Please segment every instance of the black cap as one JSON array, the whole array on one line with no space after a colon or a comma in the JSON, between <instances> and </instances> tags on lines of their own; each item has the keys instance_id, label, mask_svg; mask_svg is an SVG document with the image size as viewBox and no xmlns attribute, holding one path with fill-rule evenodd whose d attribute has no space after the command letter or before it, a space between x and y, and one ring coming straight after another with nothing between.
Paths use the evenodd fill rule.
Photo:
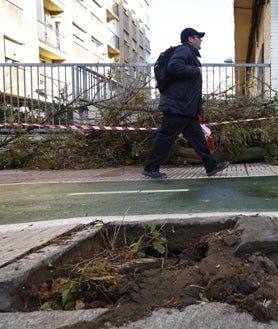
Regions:
<instances>
[{"instance_id":1,"label":"black cap","mask_svg":"<svg viewBox=\"0 0 278 329\"><path fill-rule=\"evenodd\" d=\"M181 33L180 35L181 43L184 43L188 41L188 37L190 36L194 36L196 35L200 37L200 38L204 37L205 33L206 32L199 32L192 28L185 28Z\"/></svg>"}]
</instances>

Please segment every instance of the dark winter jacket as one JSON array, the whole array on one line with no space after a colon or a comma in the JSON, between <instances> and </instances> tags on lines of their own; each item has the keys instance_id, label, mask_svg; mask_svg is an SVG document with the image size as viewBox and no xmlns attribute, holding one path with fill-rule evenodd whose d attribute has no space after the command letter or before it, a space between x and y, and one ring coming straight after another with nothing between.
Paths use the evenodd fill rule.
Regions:
<instances>
[{"instance_id":1,"label":"dark winter jacket","mask_svg":"<svg viewBox=\"0 0 278 329\"><path fill-rule=\"evenodd\" d=\"M186 43L177 47L168 64L168 71L173 81L171 85L161 94L159 106L160 110L174 114L185 115L183 116L194 117L199 114L202 115L202 105L201 101L202 89L202 76L199 68L201 64L199 60L200 54L198 50L190 45Z\"/></svg>"}]
</instances>

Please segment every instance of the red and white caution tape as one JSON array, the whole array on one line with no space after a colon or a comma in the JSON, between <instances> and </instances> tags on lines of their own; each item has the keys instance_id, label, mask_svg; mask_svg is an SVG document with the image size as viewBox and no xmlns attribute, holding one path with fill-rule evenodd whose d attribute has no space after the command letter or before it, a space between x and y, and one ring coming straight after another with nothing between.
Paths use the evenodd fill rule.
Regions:
<instances>
[{"instance_id":1,"label":"red and white caution tape","mask_svg":"<svg viewBox=\"0 0 278 329\"><path fill-rule=\"evenodd\" d=\"M158 128L146 128L128 127L108 126L98 125L100 126L92 125L51 125L47 124L25 123L0 123L0 127L28 127L48 129L53 129L76 130L87 130L91 131L95 130L108 131L154 131ZM220 122L206 123L205 126L218 126L222 125L239 123L252 122L256 122L264 120L270 120L277 119L278 116L270 116L268 117L256 118L225 121Z\"/></svg>"},{"instance_id":2,"label":"red and white caution tape","mask_svg":"<svg viewBox=\"0 0 278 329\"><path fill-rule=\"evenodd\" d=\"M75 130L96 130L107 131L105 130L114 131L154 131L158 129L156 128L147 128L127 127L105 126L99 125L101 126L89 125L53 125L45 124L25 123L0 123L0 128L3 127L31 127L35 128L54 129Z\"/></svg>"},{"instance_id":3,"label":"red and white caution tape","mask_svg":"<svg viewBox=\"0 0 278 329\"><path fill-rule=\"evenodd\" d=\"M240 123L251 122L256 122L264 120L268 120L277 119L278 117L278 116L271 116L267 117L258 118L246 119L234 120L218 122L210 123L206 123L206 126L216 126L228 124Z\"/></svg>"}]
</instances>

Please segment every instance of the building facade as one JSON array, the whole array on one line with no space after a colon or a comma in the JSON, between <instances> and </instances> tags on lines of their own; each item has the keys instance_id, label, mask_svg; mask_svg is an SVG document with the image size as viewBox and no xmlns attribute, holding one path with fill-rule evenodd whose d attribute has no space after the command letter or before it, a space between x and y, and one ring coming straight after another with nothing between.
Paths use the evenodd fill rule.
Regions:
<instances>
[{"instance_id":1,"label":"building facade","mask_svg":"<svg viewBox=\"0 0 278 329\"><path fill-rule=\"evenodd\" d=\"M274 0L234 0L235 37L235 63L248 63L263 64L267 63L271 64L271 74L266 81L264 82L270 84L274 94L278 93L278 1ZM257 67L253 69L249 76L255 77L257 81L256 86L256 93L260 88L263 93L264 86L260 82L264 72ZM243 75L241 78L246 79Z\"/></svg>"},{"instance_id":2,"label":"building facade","mask_svg":"<svg viewBox=\"0 0 278 329\"><path fill-rule=\"evenodd\" d=\"M0 14L1 19L0 34L0 61L10 63L16 62L27 63L137 63L147 63L150 59L149 18L149 5L148 0L23 0L0 0L1 9Z\"/></svg>"}]
</instances>

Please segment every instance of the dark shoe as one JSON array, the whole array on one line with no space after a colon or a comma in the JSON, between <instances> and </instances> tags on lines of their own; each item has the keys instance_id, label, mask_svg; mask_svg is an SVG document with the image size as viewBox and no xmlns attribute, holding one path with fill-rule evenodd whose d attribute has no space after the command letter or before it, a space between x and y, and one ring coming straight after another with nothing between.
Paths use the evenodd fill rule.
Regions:
<instances>
[{"instance_id":1,"label":"dark shoe","mask_svg":"<svg viewBox=\"0 0 278 329\"><path fill-rule=\"evenodd\" d=\"M142 172L143 175L150 177L154 179L167 179L167 175L164 173L157 171L155 171L151 172L144 169Z\"/></svg>"},{"instance_id":2,"label":"dark shoe","mask_svg":"<svg viewBox=\"0 0 278 329\"><path fill-rule=\"evenodd\" d=\"M218 163L216 167L212 171L208 172L207 173L208 176L212 176L221 171L227 168L227 167L231 164L227 161L219 163Z\"/></svg>"}]
</instances>

